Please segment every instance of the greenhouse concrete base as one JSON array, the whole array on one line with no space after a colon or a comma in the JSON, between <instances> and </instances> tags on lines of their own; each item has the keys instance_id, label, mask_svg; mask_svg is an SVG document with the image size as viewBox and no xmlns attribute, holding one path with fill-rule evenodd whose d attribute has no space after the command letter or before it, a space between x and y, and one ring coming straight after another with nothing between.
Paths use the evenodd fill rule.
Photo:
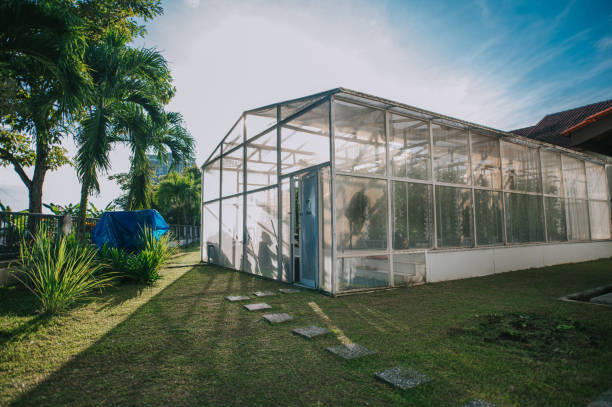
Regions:
<instances>
[{"instance_id":1,"label":"greenhouse concrete base","mask_svg":"<svg viewBox=\"0 0 612 407\"><path fill-rule=\"evenodd\" d=\"M602 241L600 242L585 242L539 245L530 245L495 247L464 250L434 251L428 252L426 258L427 266L426 278L427 282L434 282L483 276L510 271L586 261L612 257L612 241Z\"/></svg>"}]
</instances>

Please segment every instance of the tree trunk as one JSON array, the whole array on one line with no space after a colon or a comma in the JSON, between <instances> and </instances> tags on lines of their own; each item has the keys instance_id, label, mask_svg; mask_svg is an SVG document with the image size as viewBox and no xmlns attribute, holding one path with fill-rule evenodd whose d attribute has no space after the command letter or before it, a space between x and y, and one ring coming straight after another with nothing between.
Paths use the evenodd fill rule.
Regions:
<instances>
[{"instance_id":1,"label":"tree trunk","mask_svg":"<svg viewBox=\"0 0 612 407\"><path fill-rule=\"evenodd\" d=\"M84 178L83 180L81 190L81 196L78 215L77 222L77 232L80 239L85 239L85 222L87 213L88 199L89 187L89 183Z\"/></svg>"},{"instance_id":2,"label":"tree trunk","mask_svg":"<svg viewBox=\"0 0 612 407\"><path fill-rule=\"evenodd\" d=\"M37 131L36 136L36 155L34 167L34 173L29 186L28 185L29 201L29 213L42 213L42 205L43 185L47 169L47 164L49 152L49 148L47 144L47 133L44 131ZM29 217L28 230L31 236L35 235L39 227L39 219L36 217Z\"/></svg>"},{"instance_id":3,"label":"tree trunk","mask_svg":"<svg viewBox=\"0 0 612 407\"><path fill-rule=\"evenodd\" d=\"M42 203L43 185L47 170L47 163L49 151L45 142L39 139L37 140L35 165L34 168L34 172L29 190L29 213L42 213Z\"/></svg>"}]
</instances>

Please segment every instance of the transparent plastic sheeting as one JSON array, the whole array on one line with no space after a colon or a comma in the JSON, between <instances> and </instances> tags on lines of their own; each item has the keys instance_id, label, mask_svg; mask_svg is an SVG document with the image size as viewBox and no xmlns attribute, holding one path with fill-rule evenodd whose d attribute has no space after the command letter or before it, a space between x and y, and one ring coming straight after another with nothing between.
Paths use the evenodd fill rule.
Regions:
<instances>
[{"instance_id":1,"label":"transparent plastic sheeting","mask_svg":"<svg viewBox=\"0 0 612 407\"><path fill-rule=\"evenodd\" d=\"M292 207L295 197L291 196L290 175L319 166L319 233L320 239L319 288L331 292L416 283L424 280L425 255L420 250L537 243L610 239L610 212L606 172L602 165L585 161L550 147L536 148L484 132L450 120L429 120L427 116L356 96L351 99L365 105L320 95L246 112L215 151L203 172L203 257L215 263L276 279L292 281ZM329 138L333 129L334 142Z\"/></svg>"}]
</instances>

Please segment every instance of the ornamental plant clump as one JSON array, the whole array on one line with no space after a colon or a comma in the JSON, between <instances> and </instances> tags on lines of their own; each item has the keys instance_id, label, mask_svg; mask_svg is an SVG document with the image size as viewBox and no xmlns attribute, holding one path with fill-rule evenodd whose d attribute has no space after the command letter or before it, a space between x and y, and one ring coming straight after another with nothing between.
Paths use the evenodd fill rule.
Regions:
<instances>
[{"instance_id":1,"label":"ornamental plant clump","mask_svg":"<svg viewBox=\"0 0 612 407\"><path fill-rule=\"evenodd\" d=\"M132 251L111 247L105 245L100 252L100 256L103 262L107 264L115 273L121 276L126 280L148 285L152 284L160 278L159 271L162 267L170 258L174 254L174 250L170 247L168 234L157 237L152 229L146 227L141 231L140 243L139 247Z\"/></svg>"},{"instance_id":2,"label":"ornamental plant clump","mask_svg":"<svg viewBox=\"0 0 612 407\"><path fill-rule=\"evenodd\" d=\"M113 273L107 273L100 275L101 264L95 260L97 250L78 241L74 235L64 236L57 238L42 225L30 243L22 241L20 248L21 269L15 274L16 278L40 300L43 312L50 314L55 314L66 310L77 301L85 299L93 291L110 285L113 279Z\"/></svg>"}]
</instances>

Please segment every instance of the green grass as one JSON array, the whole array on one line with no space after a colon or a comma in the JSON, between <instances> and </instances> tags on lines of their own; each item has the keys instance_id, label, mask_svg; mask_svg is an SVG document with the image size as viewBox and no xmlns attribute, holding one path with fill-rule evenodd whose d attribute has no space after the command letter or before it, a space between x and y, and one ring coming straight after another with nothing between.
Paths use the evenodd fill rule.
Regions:
<instances>
[{"instance_id":1,"label":"green grass","mask_svg":"<svg viewBox=\"0 0 612 407\"><path fill-rule=\"evenodd\" d=\"M168 268L163 271L164 278L151 288L123 286L107 290L105 295L81 307L52 319L35 315L35 302L23 289L0 288L0 404L25 405L326 405L372 405L459 406L470 398L482 398L503 406L578 406L587 404L612 385L612 308L557 300L560 296L612 282L612 260L608 260L544 268L368 294L333 298L312 292L264 298L276 311L293 314L294 322L272 326L261 320L261 313L247 313L240 304L225 302L224 296L280 288L282 284L214 267ZM313 310L308 303L315 302L339 330L351 340L379 352L375 355L347 362L324 350L340 342L335 335L308 341L292 334L290 329L310 324L327 325ZM482 321L498 321L487 315L498 314L500 323L490 328L501 332L516 324L514 317L527 314L542 331L561 330L551 343L556 347L561 343L562 353L550 348L545 335L528 335L537 346L525 346L521 341L485 340L491 331L482 329ZM407 365L433 377L433 382L405 392L395 390L373 378L374 372L401 364ZM580 332L574 335L571 326L580 327ZM584 335L601 339L591 343ZM182 258L187 264L195 254ZM565 351L574 343L576 349Z\"/></svg>"}]
</instances>

